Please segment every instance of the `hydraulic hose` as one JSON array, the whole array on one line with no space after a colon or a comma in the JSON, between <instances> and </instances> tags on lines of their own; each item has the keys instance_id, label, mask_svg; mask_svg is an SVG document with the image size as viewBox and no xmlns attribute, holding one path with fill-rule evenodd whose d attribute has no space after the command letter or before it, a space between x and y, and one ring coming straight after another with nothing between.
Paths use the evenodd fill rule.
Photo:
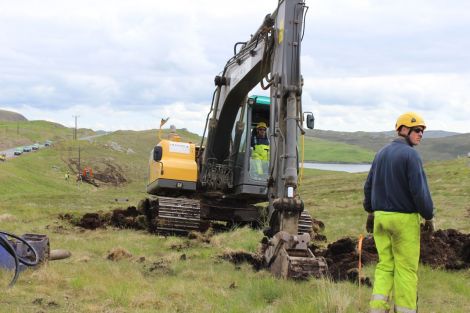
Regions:
<instances>
[{"instance_id":1,"label":"hydraulic hose","mask_svg":"<svg viewBox=\"0 0 470 313\"><path fill-rule=\"evenodd\" d=\"M0 246L4 248L13 258L15 263L15 270L14 275L11 281L8 286L10 288L15 284L19 275L20 269L20 263L21 263L27 266L36 266L39 262L39 258L38 254L34 248L30 244L27 240L10 233L0 231ZM22 242L32 251L35 257L34 261L30 261L26 258L18 256L17 252L10 243L10 242L6 237L10 237Z\"/></svg>"}]
</instances>

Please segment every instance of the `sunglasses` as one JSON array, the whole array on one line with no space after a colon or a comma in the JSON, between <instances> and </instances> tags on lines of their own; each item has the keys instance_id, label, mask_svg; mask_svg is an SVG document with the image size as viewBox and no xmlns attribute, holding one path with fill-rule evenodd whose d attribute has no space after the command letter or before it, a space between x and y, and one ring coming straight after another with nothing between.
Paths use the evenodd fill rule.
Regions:
<instances>
[{"instance_id":1,"label":"sunglasses","mask_svg":"<svg viewBox=\"0 0 470 313\"><path fill-rule=\"evenodd\" d=\"M417 127L415 127L410 130L412 131L419 134L419 133L424 134L424 129Z\"/></svg>"}]
</instances>

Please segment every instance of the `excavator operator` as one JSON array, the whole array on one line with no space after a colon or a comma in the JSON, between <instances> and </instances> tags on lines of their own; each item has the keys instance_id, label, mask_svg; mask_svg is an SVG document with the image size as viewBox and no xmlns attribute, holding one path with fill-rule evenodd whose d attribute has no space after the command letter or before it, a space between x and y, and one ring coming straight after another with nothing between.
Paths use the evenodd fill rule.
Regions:
<instances>
[{"instance_id":1,"label":"excavator operator","mask_svg":"<svg viewBox=\"0 0 470 313\"><path fill-rule=\"evenodd\" d=\"M256 127L256 132L252 135L251 146L253 150L252 155L252 159L257 161L255 163L256 173L261 175L265 172L263 168L263 163L267 163L269 156L269 140L267 136L267 126L265 122L259 122Z\"/></svg>"}]
</instances>

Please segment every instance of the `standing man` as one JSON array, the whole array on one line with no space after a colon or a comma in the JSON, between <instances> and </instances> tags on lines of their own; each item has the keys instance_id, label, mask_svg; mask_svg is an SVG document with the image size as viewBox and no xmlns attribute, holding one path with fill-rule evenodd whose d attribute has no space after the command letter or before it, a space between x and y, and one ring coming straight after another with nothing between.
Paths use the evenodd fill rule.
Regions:
<instances>
[{"instance_id":1,"label":"standing man","mask_svg":"<svg viewBox=\"0 0 470 313\"><path fill-rule=\"evenodd\" d=\"M394 306L395 312L413 313L417 311L417 277L420 249L420 214L425 220L425 230L432 232L434 228L433 220L434 214L433 205L421 159L414 147L420 143L426 126L422 117L414 112L407 112L398 117L395 127L398 137L379 151L376 155L373 162L364 187L364 209L369 213L366 228L369 233L373 231L374 239L380 257L375 272L375 279L372 297L370 303L371 313L387 313L390 309L389 301L393 290Z\"/></svg>"}]
</instances>

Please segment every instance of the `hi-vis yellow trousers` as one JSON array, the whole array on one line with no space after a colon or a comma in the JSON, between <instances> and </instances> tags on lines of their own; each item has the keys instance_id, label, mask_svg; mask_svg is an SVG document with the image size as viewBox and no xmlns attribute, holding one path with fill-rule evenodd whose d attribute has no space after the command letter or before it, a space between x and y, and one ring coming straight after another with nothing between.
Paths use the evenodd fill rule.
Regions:
<instances>
[{"instance_id":1,"label":"hi-vis yellow trousers","mask_svg":"<svg viewBox=\"0 0 470 313\"><path fill-rule=\"evenodd\" d=\"M389 301L393 293L393 298L395 305L395 312L415 313L417 309L417 289L418 279L417 275L420 251L420 217L418 213L403 213L376 211L374 214L374 238L379 257L379 262L376 267L374 285L372 297L370 303L371 313L382 313L389 312L390 306Z\"/></svg>"}]
</instances>

